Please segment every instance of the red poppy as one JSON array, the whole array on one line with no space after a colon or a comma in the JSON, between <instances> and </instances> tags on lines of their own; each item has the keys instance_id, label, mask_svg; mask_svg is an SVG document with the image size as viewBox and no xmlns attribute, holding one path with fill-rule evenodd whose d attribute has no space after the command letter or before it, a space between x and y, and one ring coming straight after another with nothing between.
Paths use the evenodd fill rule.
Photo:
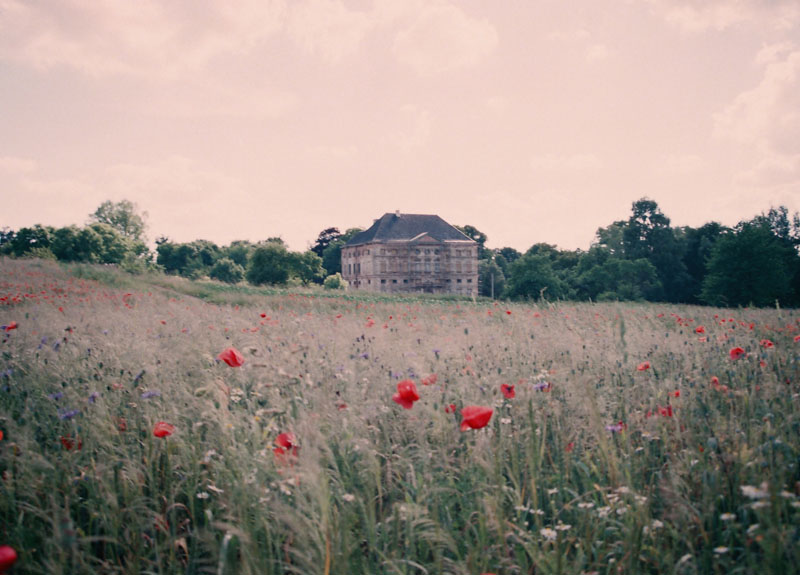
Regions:
<instances>
[{"instance_id":1,"label":"red poppy","mask_svg":"<svg viewBox=\"0 0 800 575\"><path fill-rule=\"evenodd\" d=\"M420 399L417 389L413 381L409 380L403 380L397 384L397 393L391 398L405 409L411 409L414 402Z\"/></svg>"},{"instance_id":2,"label":"red poppy","mask_svg":"<svg viewBox=\"0 0 800 575\"><path fill-rule=\"evenodd\" d=\"M743 348L739 347L733 347L729 352L730 357L732 360L736 360L744 356L745 355L745 351Z\"/></svg>"},{"instance_id":3,"label":"red poppy","mask_svg":"<svg viewBox=\"0 0 800 575\"><path fill-rule=\"evenodd\" d=\"M705 329L704 326L700 325L695 330L696 333L701 334L705 333Z\"/></svg>"},{"instance_id":4,"label":"red poppy","mask_svg":"<svg viewBox=\"0 0 800 575\"><path fill-rule=\"evenodd\" d=\"M277 462L282 465L294 465L294 460L298 457L299 447L297 444L295 435L290 432L285 432L278 435L275 440L276 447L273 450L274 455Z\"/></svg>"},{"instance_id":5,"label":"red poppy","mask_svg":"<svg viewBox=\"0 0 800 575\"><path fill-rule=\"evenodd\" d=\"M228 365L232 367L238 367L242 366L244 362L244 358L240 352L234 348L232 347L226 349L218 355L218 359L225 362Z\"/></svg>"},{"instance_id":6,"label":"red poppy","mask_svg":"<svg viewBox=\"0 0 800 575\"><path fill-rule=\"evenodd\" d=\"M719 385L719 378L716 376L712 376L711 381L712 385L717 386Z\"/></svg>"},{"instance_id":7,"label":"red poppy","mask_svg":"<svg viewBox=\"0 0 800 575\"><path fill-rule=\"evenodd\" d=\"M675 398L680 397L681 392L679 391L681 390L676 390L673 394Z\"/></svg>"},{"instance_id":8,"label":"red poppy","mask_svg":"<svg viewBox=\"0 0 800 575\"><path fill-rule=\"evenodd\" d=\"M665 407L658 406L658 410L659 414L660 415L664 417L672 417L673 415L673 410L671 405L668 405Z\"/></svg>"},{"instance_id":9,"label":"red poppy","mask_svg":"<svg viewBox=\"0 0 800 575\"><path fill-rule=\"evenodd\" d=\"M153 433L155 437L161 438L165 438L173 434L176 428L173 425L163 421L158 421L154 426Z\"/></svg>"},{"instance_id":10,"label":"red poppy","mask_svg":"<svg viewBox=\"0 0 800 575\"><path fill-rule=\"evenodd\" d=\"M760 341L760 345L765 348L770 348L774 347L774 343L771 340L767 339L763 339Z\"/></svg>"},{"instance_id":11,"label":"red poppy","mask_svg":"<svg viewBox=\"0 0 800 575\"><path fill-rule=\"evenodd\" d=\"M3 326L5 332L9 332L10 331L18 328L18 325L16 321L12 321L7 325Z\"/></svg>"},{"instance_id":12,"label":"red poppy","mask_svg":"<svg viewBox=\"0 0 800 575\"><path fill-rule=\"evenodd\" d=\"M456 410L456 405L452 403L445 407L445 412L448 413L454 413Z\"/></svg>"},{"instance_id":13,"label":"red poppy","mask_svg":"<svg viewBox=\"0 0 800 575\"><path fill-rule=\"evenodd\" d=\"M491 418L494 411L490 407L480 406L467 406L461 409L462 420L460 428L462 432L471 429L480 429L486 426Z\"/></svg>"},{"instance_id":14,"label":"red poppy","mask_svg":"<svg viewBox=\"0 0 800 575\"><path fill-rule=\"evenodd\" d=\"M793 340L796 343L800 342L800 335L796 335Z\"/></svg>"},{"instance_id":15,"label":"red poppy","mask_svg":"<svg viewBox=\"0 0 800 575\"><path fill-rule=\"evenodd\" d=\"M437 374L432 374L422 379L421 382L424 385L435 385L438 379Z\"/></svg>"},{"instance_id":16,"label":"red poppy","mask_svg":"<svg viewBox=\"0 0 800 575\"><path fill-rule=\"evenodd\" d=\"M506 399L513 399L515 396L515 386L512 384L502 384L500 387L502 393Z\"/></svg>"},{"instance_id":17,"label":"red poppy","mask_svg":"<svg viewBox=\"0 0 800 575\"><path fill-rule=\"evenodd\" d=\"M645 371L649 369L650 369L651 365L650 365L649 361L646 361L641 363L637 366L637 370L640 371Z\"/></svg>"},{"instance_id":18,"label":"red poppy","mask_svg":"<svg viewBox=\"0 0 800 575\"><path fill-rule=\"evenodd\" d=\"M6 545L2 545L0 548L0 573L6 571L12 567L17 560L18 557L16 551L10 546Z\"/></svg>"},{"instance_id":19,"label":"red poppy","mask_svg":"<svg viewBox=\"0 0 800 575\"><path fill-rule=\"evenodd\" d=\"M261 318L265 318L267 317L266 313L261 313L260 316Z\"/></svg>"},{"instance_id":20,"label":"red poppy","mask_svg":"<svg viewBox=\"0 0 800 575\"><path fill-rule=\"evenodd\" d=\"M574 442L570 442L566 445L565 450L567 453L572 452L574 449Z\"/></svg>"},{"instance_id":21,"label":"red poppy","mask_svg":"<svg viewBox=\"0 0 800 575\"><path fill-rule=\"evenodd\" d=\"M80 450L82 449L82 440L78 438L74 438L70 436L61 436L60 441L62 445L65 450L70 451L76 446L76 440L77 442L77 449Z\"/></svg>"}]
</instances>

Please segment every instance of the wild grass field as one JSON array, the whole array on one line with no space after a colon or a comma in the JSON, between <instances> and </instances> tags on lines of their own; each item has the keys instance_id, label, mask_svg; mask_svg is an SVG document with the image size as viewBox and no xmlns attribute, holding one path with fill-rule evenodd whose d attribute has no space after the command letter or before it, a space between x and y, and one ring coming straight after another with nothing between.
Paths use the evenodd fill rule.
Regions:
<instances>
[{"instance_id":1,"label":"wild grass field","mask_svg":"<svg viewBox=\"0 0 800 575\"><path fill-rule=\"evenodd\" d=\"M0 541L18 552L11 574L480 574L800 573L800 312L780 309L724 309L628 304L512 304L487 301L372 297L330 293L228 288L155 276L130 276L105 268L3 259L0 268ZM488 424L469 417L473 406L492 409Z\"/></svg>"}]
</instances>

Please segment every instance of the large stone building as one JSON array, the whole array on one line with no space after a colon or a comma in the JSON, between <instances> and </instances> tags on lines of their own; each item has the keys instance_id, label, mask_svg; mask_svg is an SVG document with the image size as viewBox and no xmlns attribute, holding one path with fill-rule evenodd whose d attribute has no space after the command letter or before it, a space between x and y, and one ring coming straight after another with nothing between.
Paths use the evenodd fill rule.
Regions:
<instances>
[{"instance_id":1,"label":"large stone building","mask_svg":"<svg viewBox=\"0 0 800 575\"><path fill-rule=\"evenodd\" d=\"M358 234L348 241L342 249L342 274L351 289L384 292L406 292L451 293L475 296L478 292L477 243L436 215L401 214L397 212L385 214L368 229Z\"/></svg>"}]
</instances>

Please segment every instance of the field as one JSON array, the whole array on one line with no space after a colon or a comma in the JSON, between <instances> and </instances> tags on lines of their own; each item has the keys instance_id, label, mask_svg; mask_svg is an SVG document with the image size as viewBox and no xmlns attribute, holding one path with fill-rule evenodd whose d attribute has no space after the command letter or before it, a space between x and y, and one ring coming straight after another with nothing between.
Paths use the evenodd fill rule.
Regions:
<instances>
[{"instance_id":1,"label":"field","mask_svg":"<svg viewBox=\"0 0 800 575\"><path fill-rule=\"evenodd\" d=\"M800 573L800 313L795 310L722 309L628 304L512 304L465 300L359 297L349 294L229 288L156 276L129 276L110 269L23 260L0 260L0 539L19 553L13 574L435 574ZM468 405L492 408L488 424L462 417ZM243 364L234 368L219 358L230 347L241 353Z\"/></svg>"}]
</instances>

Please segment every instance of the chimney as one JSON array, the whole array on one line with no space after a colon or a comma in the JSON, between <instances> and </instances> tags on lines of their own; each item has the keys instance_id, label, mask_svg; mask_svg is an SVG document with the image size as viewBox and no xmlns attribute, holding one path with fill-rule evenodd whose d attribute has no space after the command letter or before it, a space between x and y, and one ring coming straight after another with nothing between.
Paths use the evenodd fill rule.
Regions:
<instances>
[{"instance_id":1,"label":"chimney","mask_svg":"<svg viewBox=\"0 0 800 575\"><path fill-rule=\"evenodd\" d=\"M395 215L396 217L400 217L401 213L400 215L400 210L396 210Z\"/></svg>"}]
</instances>

